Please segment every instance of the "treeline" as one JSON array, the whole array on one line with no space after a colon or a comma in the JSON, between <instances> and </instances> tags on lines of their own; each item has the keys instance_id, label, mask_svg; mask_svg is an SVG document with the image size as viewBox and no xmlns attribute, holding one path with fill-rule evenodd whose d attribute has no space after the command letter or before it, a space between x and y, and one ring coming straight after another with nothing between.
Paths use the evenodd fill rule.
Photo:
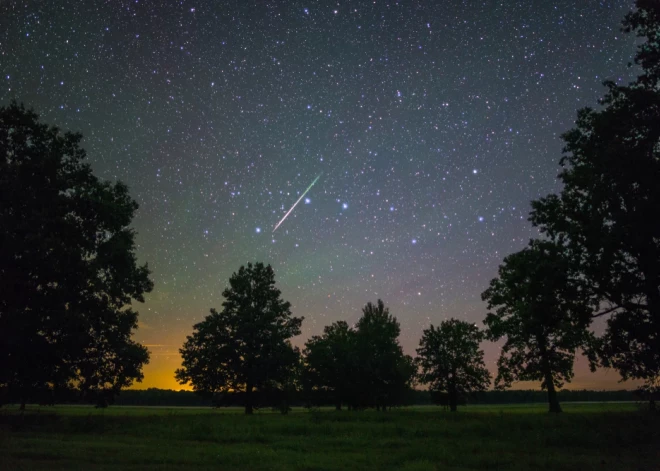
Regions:
<instances>
[{"instance_id":1,"label":"treeline","mask_svg":"<svg viewBox=\"0 0 660 471\"><path fill-rule=\"evenodd\" d=\"M122 390L113 400L113 404L119 406L194 407L242 407L244 403L243 393L226 393L214 397L202 396L191 391L150 388L143 390ZM489 390L471 394L460 401L464 405L491 404L523 404L547 402L547 393L539 390ZM628 390L605 391L599 390L563 390L558 393L560 402L602 402L641 401L646 399L634 391ZM91 402L77 390L62 391L55 397L52 393L36 394L30 402L43 405L62 404L87 404ZM401 405L406 406L437 405L442 403L435 402L432 393L427 390L410 390ZM311 402L302 392L291 398L290 407L336 407L334 401L330 398L315 397ZM274 407L277 403L276 398L264 397L256 400L258 407ZM14 403L19 399L6 397L4 403Z\"/></svg>"},{"instance_id":2,"label":"treeline","mask_svg":"<svg viewBox=\"0 0 660 471\"><path fill-rule=\"evenodd\" d=\"M468 400L468 404L513 404L536 403L547 402L547 393L539 390L494 390L474 393ZM561 402L607 402L630 401L638 401L642 400L635 391L625 390L608 391L590 390L562 390L558 393L558 397Z\"/></svg>"},{"instance_id":3,"label":"treeline","mask_svg":"<svg viewBox=\"0 0 660 471\"><path fill-rule=\"evenodd\" d=\"M384 410L399 406L431 404L444 405L455 411L459 405L551 402L551 411L559 411L559 401L628 401L654 398L637 391L590 391L552 390L564 380L571 380L576 347L565 339L581 339L582 332L570 333L573 326L563 314L564 324L551 330L540 320L525 326L520 312L500 311L487 317L485 332L473 324L455 319L449 319L423 330L415 358L404 354L399 343L400 325L381 300L364 305L361 316L353 327L344 321L336 321L306 342L303 349L293 347L289 339L298 333L303 319L292 316L289 303L280 300L280 291L276 288L272 267L257 263L241 267L230 279L221 312L215 310L194 328L181 350L183 365L175 374L181 384L190 384L202 399L190 403L221 406L244 406L247 414L260 407L279 408L284 414L293 406L317 407L328 406L358 410L369 408ZM505 332L509 339L498 364L499 373L495 383L501 390L491 390L491 374L485 367L481 342L498 336ZM553 369L552 385L543 384L544 391L503 390L502 382L517 379L545 379L543 365L548 350L560 360L551 364ZM503 322L495 317L510 314L519 323ZM544 261L533 258L536 267L544 268ZM415 389L415 385L427 385L428 391ZM528 260L521 265L533 274ZM539 325L542 330L536 337L532 335ZM117 401L125 404L126 396ZM516 355L506 356L516 349Z\"/></svg>"},{"instance_id":4,"label":"treeline","mask_svg":"<svg viewBox=\"0 0 660 471\"><path fill-rule=\"evenodd\" d=\"M214 407L243 406L243 399L240 394L225 393L220 400L214 402L213 398L203 397L191 391L179 391L152 388L144 390L124 390L116 398L114 404L126 406ZM513 390L499 391L492 390L475 393L464 399L466 404L513 404L542 403L547 401L547 393L539 390ZM558 393L561 402L601 402L640 401L641 399L634 391L626 390L607 391L589 390L563 390ZM426 390L413 390L408 393L404 405L408 406L419 405L434 405L430 392ZM291 407L305 407L310 405L302 393L296 398L292 398ZM328 397L325 401L317 401L318 406L334 407L335 403ZM273 401L265 401L264 408L273 405Z\"/></svg>"}]
</instances>

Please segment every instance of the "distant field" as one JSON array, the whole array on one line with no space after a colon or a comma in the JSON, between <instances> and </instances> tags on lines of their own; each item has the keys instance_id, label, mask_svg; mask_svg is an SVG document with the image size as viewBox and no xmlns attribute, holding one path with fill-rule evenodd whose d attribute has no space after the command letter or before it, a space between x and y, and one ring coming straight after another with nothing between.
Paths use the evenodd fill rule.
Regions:
<instances>
[{"instance_id":1,"label":"distant field","mask_svg":"<svg viewBox=\"0 0 660 471\"><path fill-rule=\"evenodd\" d=\"M549 416L546 404L479 406L466 407L453 414L431 406L407 408L383 413L372 411L357 412L325 410L310 412L299 408L286 417L266 410L246 418L240 409L114 407L104 410L77 406L30 407L22 418L14 407L0 408L0 470L112 470L121 469L144 470L347 470L351 469L400 470L660 470L660 432L657 415L639 411L635 403L585 403L563 405L566 414Z\"/></svg>"}]
</instances>

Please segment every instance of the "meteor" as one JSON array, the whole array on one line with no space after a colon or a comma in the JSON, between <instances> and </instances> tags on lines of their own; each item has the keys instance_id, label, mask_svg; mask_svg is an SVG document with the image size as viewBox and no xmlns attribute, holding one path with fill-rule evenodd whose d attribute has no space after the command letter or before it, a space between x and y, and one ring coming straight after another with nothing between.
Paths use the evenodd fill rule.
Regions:
<instances>
[{"instance_id":1,"label":"meteor","mask_svg":"<svg viewBox=\"0 0 660 471\"><path fill-rule=\"evenodd\" d=\"M294 209L298 203L302 200L307 193L318 180L322 174L321 172L314 180L289 210L279 222L277 223L272 232L275 232L277 229Z\"/></svg>"}]
</instances>

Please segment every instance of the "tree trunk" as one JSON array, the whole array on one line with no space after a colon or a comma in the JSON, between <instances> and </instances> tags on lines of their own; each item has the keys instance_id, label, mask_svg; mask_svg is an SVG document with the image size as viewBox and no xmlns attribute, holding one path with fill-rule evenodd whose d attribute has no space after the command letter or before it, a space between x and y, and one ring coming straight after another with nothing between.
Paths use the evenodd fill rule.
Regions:
<instances>
[{"instance_id":1,"label":"tree trunk","mask_svg":"<svg viewBox=\"0 0 660 471\"><path fill-rule=\"evenodd\" d=\"M548 358L547 345L547 339L542 335L537 335L537 342L539 346L541 360L541 366L545 381L545 384L548 392L549 412L552 413L560 413L563 412L559 403L552 373L550 362Z\"/></svg>"},{"instance_id":2,"label":"tree trunk","mask_svg":"<svg viewBox=\"0 0 660 471\"><path fill-rule=\"evenodd\" d=\"M552 375L549 369L546 369L545 378L546 387L548 392L549 412L552 413L561 413L562 411L561 407L559 403Z\"/></svg>"},{"instance_id":3,"label":"tree trunk","mask_svg":"<svg viewBox=\"0 0 660 471\"><path fill-rule=\"evenodd\" d=\"M252 393L253 387L249 382L246 386L245 395L245 414L247 415L251 415L253 414Z\"/></svg>"},{"instance_id":4,"label":"tree trunk","mask_svg":"<svg viewBox=\"0 0 660 471\"><path fill-rule=\"evenodd\" d=\"M456 389L454 385L450 385L449 387L448 396L449 407L451 412L456 412L457 410L457 394Z\"/></svg>"}]
</instances>

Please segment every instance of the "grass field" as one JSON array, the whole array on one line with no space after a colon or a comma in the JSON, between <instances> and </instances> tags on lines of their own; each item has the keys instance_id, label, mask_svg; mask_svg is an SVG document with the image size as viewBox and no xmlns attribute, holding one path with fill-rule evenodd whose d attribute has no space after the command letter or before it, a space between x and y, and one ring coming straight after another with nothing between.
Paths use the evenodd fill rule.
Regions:
<instances>
[{"instance_id":1,"label":"grass field","mask_svg":"<svg viewBox=\"0 0 660 471\"><path fill-rule=\"evenodd\" d=\"M352 469L395 470L660 470L660 415L639 411L635 404L596 403L592 404L563 404L565 413L558 416L548 415L546 405L474 406L463 408L453 414L436 407L419 407L383 412L314 411L296 410L288 416L263 411L249 418L236 409L117 407L101 410L88 407L32 407L22 416L12 407L0 408L0 470L184 470L347 470Z\"/></svg>"}]
</instances>

